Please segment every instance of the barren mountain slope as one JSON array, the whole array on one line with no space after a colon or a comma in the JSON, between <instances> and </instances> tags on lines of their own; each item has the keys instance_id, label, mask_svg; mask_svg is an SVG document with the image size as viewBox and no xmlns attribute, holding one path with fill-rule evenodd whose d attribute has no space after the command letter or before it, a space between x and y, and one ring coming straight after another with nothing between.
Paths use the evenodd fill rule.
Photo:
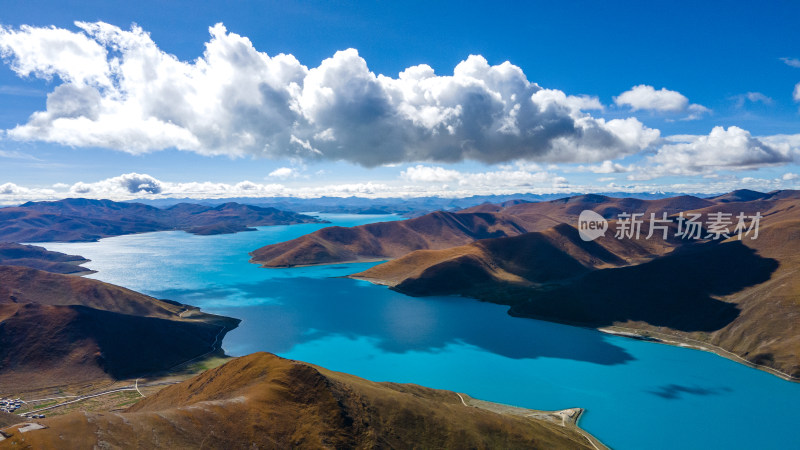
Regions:
<instances>
[{"instance_id":1,"label":"barren mountain slope","mask_svg":"<svg viewBox=\"0 0 800 450\"><path fill-rule=\"evenodd\" d=\"M27 267L55 273L72 274L80 274L91 273L91 270L85 268L79 265L89 261L82 257L75 255L69 255L58 252L49 251L42 247L9 243L0 243L0 265L10 265Z\"/></svg>"},{"instance_id":2,"label":"barren mountain slope","mask_svg":"<svg viewBox=\"0 0 800 450\"><path fill-rule=\"evenodd\" d=\"M36 448L54 447L93 448L263 448L593 448L585 435L572 425L561 426L560 421L501 414L465 405L456 393L411 385L373 382L264 353L256 353L232 361L179 384L167 387L120 413L75 413L37 421L49 428L21 433L13 426L4 430L10 437L0 443L0 448L16 448L26 445Z\"/></svg>"},{"instance_id":3,"label":"barren mountain slope","mask_svg":"<svg viewBox=\"0 0 800 450\"><path fill-rule=\"evenodd\" d=\"M416 250L430 250L443 249L467 244L480 239L514 236L534 231L542 231L562 223L576 224L581 210L592 209L608 219L623 211L640 213L671 212L714 205L712 201L686 196L658 200L620 199L596 195L582 195L553 201L532 203L511 201L498 205L482 205L455 213L445 212L436 212L411 220L366 225L349 228L330 227L290 241L266 246L251 252L252 262L268 267L281 267L396 258Z\"/></svg>"},{"instance_id":4,"label":"barren mountain slope","mask_svg":"<svg viewBox=\"0 0 800 450\"><path fill-rule=\"evenodd\" d=\"M348 228L342 227L328 227L290 241L266 246L252 252L252 262L268 267L282 267L392 258L401 256L418 249L441 249L465 244L478 239L523 234L525 230L514 218L495 214L460 214L444 212L435 212L421 217L398 222L382 222Z\"/></svg>"},{"instance_id":5,"label":"barren mountain slope","mask_svg":"<svg viewBox=\"0 0 800 450\"><path fill-rule=\"evenodd\" d=\"M77 241L94 241L104 237L154 231L181 230L203 234L214 234L243 231L249 226L276 225L286 225L302 223L321 223L318 219L297 213L234 203L212 206L181 204L165 209L137 203L117 202L109 200L94 200L78 198L72 198L51 202L29 202L17 207L0 208L0 241L18 242Z\"/></svg>"},{"instance_id":6,"label":"barren mountain slope","mask_svg":"<svg viewBox=\"0 0 800 450\"><path fill-rule=\"evenodd\" d=\"M159 300L123 288L98 281L74 276L57 274L17 266L0 266L0 382L19 390L23 387L46 386L103 378L118 379L165 369L218 348L223 334L237 325L237 320L202 313L193 308L172 302Z\"/></svg>"},{"instance_id":7,"label":"barren mountain slope","mask_svg":"<svg viewBox=\"0 0 800 450\"><path fill-rule=\"evenodd\" d=\"M658 247L653 240L645 247L646 240L617 240L611 237L600 238L589 245L574 238L577 231L563 224L541 233L481 241L465 246L438 251L415 252L353 276L389 285L398 290L413 295L457 294L512 305L510 314L600 327L613 326L637 329L718 346L754 363L775 369L792 376L800 376L800 246L800 194L796 191L778 191L744 202L731 201L716 203L695 211L706 217L713 212L731 213L733 222L738 213L762 215L758 239L733 237L724 241L688 241L681 245L673 239ZM571 235L576 246L563 239Z\"/></svg>"}]
</instances>

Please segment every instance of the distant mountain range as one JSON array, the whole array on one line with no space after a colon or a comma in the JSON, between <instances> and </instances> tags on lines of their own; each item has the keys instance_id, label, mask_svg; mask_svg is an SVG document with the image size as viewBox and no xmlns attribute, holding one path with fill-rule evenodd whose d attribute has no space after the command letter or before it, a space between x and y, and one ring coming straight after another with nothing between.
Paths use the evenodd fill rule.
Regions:
<instances>
[{"instance_id":1,"label":"distant mountain range","mask_svg":"<svg viewBox=\"0 0 800 450\"><path fill-rule=\"evenodd\" d=\"M392 260L353 276L389 286L410 295L463 295L511 306L510 314L628 332L705 348L779 372L786 377L800 378L800 191L778 191L767 193L743 190L709 198L682 196L651 200L611 197L593 194L540 202L513 201L480 205L456 212L436 212L406 221L371 224L351 228L329 227L287 242L266 246L251 252L252 262L268 267L276 267L382 259ZM704 215L719 213L762 215L758 239L675 239L676 214L683 211ZM622 213L669 214L670 239L614 239L615 218ZM607 235L590 243L581 239L576 228L580 212L591 210L612 221ZM646 223L642 237L650 231Z\"/></svg>"},{"instance_id":2,"label":"distant mountain range","mask_svg":"<svg viewBox=\"0 0 800 450\"><path fill-rule=\"evenodd\" d=\"M234 202L265 207L271 207L286 211L307 212L362 214L398 214L407 217L416 217L435 210L454 211L486 203L501 203L507 201L541 202L581 194L521 194L487 195L479 195L461 198L431 197L398 198L331 197L308 198L282 197L259 198L255 197L242 197L218 199L205 199L173 198L152 200L140 199L135 202L162 207L168 207L180 203L197 203L205 205L216 205L228 202ZM646 193L607 192L599 194L614 197L625 197L645 199L655 199L673 197L683 194L662 192ZM709 197L704 194L694 194L700 197Z\"/></svg>"},{"instance_id":3,"label":"distant mountain range","mask_svg":"<svg viewBox=\"0 0 800 450\"><path fill-rule=\"evenodd\" d=\"M0 242L94 241L105 237L152 231L181 230L196 234L218 234L252 230L252 226L285 225L304 223L325 223L318 218L273 208L233 203L226 203L214 206L182 203L164 209L139 203L116 202L108 200L94 200L75 198L49 202L29 202L17 207L0 208Z\"/></svg>"},{"instance_id":4,"label":"distant mountain range","mask_svg":"<svg viewBox=\"0 0 800 450\"><path fill-rule=\"evenodd\" d=\"M277 198L240 198L199 200L181 199L138 200L134 202L121 202L75 198L45 202L30 202L17 206L0 208L0 242L68 242L95 241L104 237L155 231L180 230L199 235L224 234L253 230L255 226L282 225L325 222L301 212L364 214L396 214L408 217L418 217L433 211L457 211L481 205L501 204L508 201L520 203L545 201L564 197L557 194L519 194L476 196L456 199L435 197L370 199L361 197L326 197L307 199L289 197ZM637 198L655 199L669 197L666 193L633 194Z\"/></svg>"}]
</instances>

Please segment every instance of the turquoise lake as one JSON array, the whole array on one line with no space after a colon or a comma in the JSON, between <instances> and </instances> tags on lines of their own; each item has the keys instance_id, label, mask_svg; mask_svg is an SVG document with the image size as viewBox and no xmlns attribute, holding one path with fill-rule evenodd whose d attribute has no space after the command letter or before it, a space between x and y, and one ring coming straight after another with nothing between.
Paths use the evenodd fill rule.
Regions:
<instances>
[{"instance_id":1,"label":"turquoise lake","mask_svg":"<svg viewBox=\"0 0 800 450\"><path fill-rule=\"evenodd\" d=\"M373 263L347 264L287 269L263 269L248 263L248 252L267 244L288 240L329 225L308 224L291 226L259 227L258 231L216 236L196 236L181 232L160 232L107 238L95 243L39 243L50 250L81 255L92 260L84 266L99 272L89 276L152 295L198 306L206 311L243 319L239 328L226 335L223 346L227 353L238 356L257 351L266 351L377 381L406 382L462 392L480 399L536 409L587 408L579 425L615 449L733 448L752 449L800 448L800 428L797 415L800 402L800 385L705 352L611 336L592 330L508 316L506 307L455 297L414 298L365 282L340 277L369 268ZM344 227L399 218L392 216L319 215Z\"/></svg>"}]
</instances>

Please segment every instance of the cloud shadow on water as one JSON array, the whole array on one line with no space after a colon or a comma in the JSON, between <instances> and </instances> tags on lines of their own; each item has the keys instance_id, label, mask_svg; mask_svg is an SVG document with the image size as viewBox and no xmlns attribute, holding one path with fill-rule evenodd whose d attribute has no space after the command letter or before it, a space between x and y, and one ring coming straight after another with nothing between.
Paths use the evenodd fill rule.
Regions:
<instances>
[{"instance_id":1,"label":"cloud shadow on water","mask_svg":"<svg viewBox=\"0 0 800 450\"><path fill-rule=\"evenodd\" d=\"M402 353L410 351L433 352L439 351L449 344L464 343L507 358L520 359L546 357L582 361L604 365L624 364L634 359L625 349L610 342L612 338L591 330L535 320L514 318L505 313L504 307L459 297L444 297L414 298L361 281L338 278L293 277L268 279L254 284L244 284L209 290L167 290L150 293L155 296L197 305L208 311L243 319L239 329L235 330L225 338L226 348L247 348L246 353L261 350L284 354L297 345L331 336L342 336L354 339L365 337L375 340L375 345L385 352ZM234 298L241 306L215 306L227 303Z\"/></svg>"},{"instance_id":2,"label":"cloud shadow on water","mask_svg":"<svg viewBox=\"0 0 800 450\"><path fill-rule=\"evenodd\" d=\"M703 396L714 395L723 395L721 394L732 392L732 389L727 387L719 388L707 388L692 386L686 386L674 384L668 384L657 388L656 390L646 391L652 394L668 400L674 400L679 399L685 395Z\"/></svg>"}]
</instances>

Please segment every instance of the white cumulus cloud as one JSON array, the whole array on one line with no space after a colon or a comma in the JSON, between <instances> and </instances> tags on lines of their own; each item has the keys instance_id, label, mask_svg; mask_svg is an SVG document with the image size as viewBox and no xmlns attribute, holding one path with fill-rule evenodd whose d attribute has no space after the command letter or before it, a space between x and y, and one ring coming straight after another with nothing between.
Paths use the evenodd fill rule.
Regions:
<instances>
[{"instance_id":1,"label":"white cumulus cloud","mask_svg":"<svg viewBox=\"0 0 800 450\"><path fill-rule=\"evenodd\" d=\"M96 196L114 198L125 198L132 195L143 194L158 194L162 192L162 185L160 181L147 174L130 173L106 179L99 182L91 183L78 182L74 184L69 188L70 192L80 195L92 194L92 196Z\"/></svg>"},{"instance_id":2,"label":"white cumulus cloud","mask_svg":"<svg viewBox=\"0 0 800 450\"><path fill-rule=\"evenodd\" d=\"M522 159L550 162L595 162L627 155L648 147L659 138L658 130L649 129L633 118L606 121L585 112L604 108L596 97L573 96L530 82L520 68L508 62L491 66L484 57L474 54L454 67L452 75L437 75L427 64L407 68L396 78L373 73L355 49L339 51L316 67L308 68L290 54L269 55L255 49L249 38L228 32L221 23L212 27L203 54L193 61L183 61L161 50L146 31L134 25L129 31L106 23L76 22L77 31L51 27L0 27L0 55L19 76L58 80L48 96L45 110L32 113L27 122L7 131L9 137L20 140L38 140L78 147L101 147L137 153L173 148L211 155L343 160L371 167L386 164L419 161L453 162L468 159L492 163Z\"/></svg>"},{"instance_id":3,"label":"white cumulus cloud","mask_svg":"<svg viewBox=\"0 0 800 450\"><path fill-rule=\"evenodd\" d=\"M60 198L56 191L48 188L31 188L18 185L10 182L0 184L0 205L11 205L25 202L31 200L50 200Z\"/></svg>"},{"instance_id":4,"label":"white cumulus cloud","mask_svg":"<svg viewBox=\"0 0 800 450\"><path fill-rule=\"evenodd\" d=\"M20 194L25 192L25 188L23 188L13 183L5 183L0 186L0 195L5 195Z\"/></svg>"},{"instance_id":5,"label":"white cumulus cloud","mask_svg":"<svg viewBox=\"0 0 800 450\"><path fill-rule=\"evenodd\" d=\"M586 167L580 166L578 170L586 170L598 174L605 174L620 173L629 172L633 170L633 166L625 166L619 163L610 160L606 160L599 164Z\"/></svg>"},{"instance_id":6,"label":"white cumulus cloud","mask_svg":"<svg viewBox=\"0 0 800 450\"><path fill-rule=\"evenodd\" d=\"M276 169L269 173L268 176L271 177L283 179L299 176L299 172L296 169L288 167L283 167Z\"/></svg>"},{"instance_id":7,"label":"white cumulus cloud","mask_svg":"<svg viewBox=\"0 0 800 450\"><path fill-rule=\"evenodd\" d=\"M514 189L518 192L522 192L533 186L550 186L563 185L568 183L567 179L553 173L539 170L535 171L526 170L522 164L518 164L516 168L506 166L500 170L481 172L466 172L435 166L418 165L408 168L400 173L401 178L410 182L423 183L453 183L460 188L466 190L476 190L484 192L496 189L504 190L510 188Z\"/></svg>"},{"instance_id":8,"label":"white cumulus cloud","mask_svg":"<svg viewBox=\"0 0 800 450\"><path fill-rule=\"evenodd\" d=\"M642 109L646 110L667 111L677 112L686 109L688 105L688 98L676 91L672 91L665 88L656 91L652 86L644 85L638 85L614 98L615 102L618 106L630 106L634 111Z\"/></svg>"},{"instance_id":9,"label":"white cumulus cloud","mask_svg":"<svg viewBox=\"0 0 800 450\"><path fill-rule=\"evenodd\" d=\"M648 165L639 168L640 172L629 177L632 180L644 180L666 175L691 175L706 174L716 170L745 170L790 163L797 158L799 136L772 137L768 139L754 137L746 130L733 126L726 129L718 126L713 128L709 134L704 136L681 136L682 142L674 142L663 146L653 155L647 158Z\"/></svg>"},{"instance_id":10,"label":"white cumulus cloud","mask_svg":"<svg viewBox=\"0 0 800 450\"><path fill-rule=\"evenodd\" d=\"M417 166L407 168L407 169L401 172L401 177L409 181L416 182L440 182L438 183L458 181L462 176L462 173L456 170L445 169L444 167L432 166L417 165Z\"/></svg>"},{"instance_id":11,"label":"white cumulus cloud","mask_svg":"<svg viewBox=\"0 0 800 450\"><path fill-rule=\"evenodd\" d=\"M614 98L615 104L619 106L629 106L633 111L642 110L676 113L685 112L689 113L688 119L693 119L698 118L703 114L710 112L709 109L699 104L690 104L688 98L679 92L670 90L662 87L659 91L652 86L642 84L633 87Z\"/></svg>"}]
</instances>

